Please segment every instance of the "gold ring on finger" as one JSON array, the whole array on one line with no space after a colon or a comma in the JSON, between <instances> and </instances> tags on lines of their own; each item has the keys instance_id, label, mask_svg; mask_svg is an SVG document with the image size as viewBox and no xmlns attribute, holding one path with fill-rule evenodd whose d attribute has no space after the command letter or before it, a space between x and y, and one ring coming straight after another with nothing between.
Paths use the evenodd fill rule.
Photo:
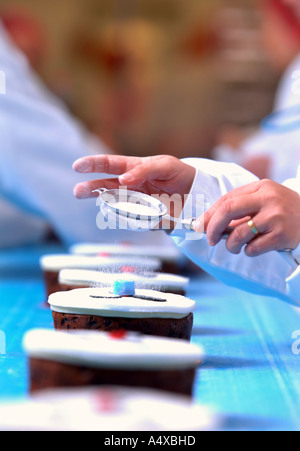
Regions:
<instances>
[{"instance_id":1,"label":"gold ring on finger","mask_svg":"<svg viewBox=\"0 0 300 451\"><path fill-rule=\"evenodd\" d=\"M259 233L259 232L253 220L252 219L248 221L248 225L255 236L260 234Z\"/></svg>"}]
</instances>

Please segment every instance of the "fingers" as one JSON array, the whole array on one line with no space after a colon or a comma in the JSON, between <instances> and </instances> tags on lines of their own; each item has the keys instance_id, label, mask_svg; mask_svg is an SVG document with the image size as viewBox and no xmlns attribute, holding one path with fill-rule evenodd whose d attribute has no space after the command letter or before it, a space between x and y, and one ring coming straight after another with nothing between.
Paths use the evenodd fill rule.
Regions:
<instances>
[{"instance_id":1,"label":"fingers","mask_svg":"<svg viewBox=\"0 0 300 451\"><path fill-rule=\"evenodd\" d=\"M233 231L230 234L226 242L226 246L229 251L234 254L239 254L244 246L253 241L258 239L258 235L255 234L251 229L248 223L248 219L242 223L234 227ZM253 220L256 228L259 234L265 233L266 228L261 217L261 215L257 215ZM247 249L251 251L252 247Z\"/></svg>"},{"instance_id":2,"label":"fingers","mask_svg":"<svg viewBox=\"0 0 300 451\"><path fill-rule=\"evenodd\" d=\"M189 193L195 174L195 169L174 157L167 155L161 155L142 158L110 155L98 155L96 156L88 157L78 160L74 163L73 168L78 172L85 173L94 172L110 174L119 176L118 183L129 188L144 192L148 194L163 192L170 194L177 193L181 195ZM77 185L74 190L75 197L82 198L94 197L92 191L99 188L101 182L104 188L112 189L116 188L117 178L114 182L108 181L100 181L87 182Z\"/></svg>"},{"instance_id":3,"label":"fingers","mask_svg":"<svg viewBox=\"0 0 300 451\"><path fill-rule=\"evenodd\" d=\"M74 170L81 173L89 173L93 172L109 174L119 175L119 184L132 187L141 185L145 182L152 179L162 180L172 178L174 172L173 165L169 164L170 157L166 156L159 156L139 158L140 157L130 157L110 155L98 155L80 159L75 162L73 166ZM94 182L88 182L75 188L75 196L89 197L93 188L97 189L99 185L95 188ZM177 165L182 163L176 159Z\"/></svg>"},{"instance_id":4,"label":"fingers","mask_svg":"<svg viewBox=\"0 0 300 451\"><path fill-rule=\"evenodd\" d=\"M299 243L300 205L300 199L298 194L289 189L269 180L262 180L232 191L223 197L197 221L195 229L198 232L198 223L204 222L204 226L207 233L208 243L213 246L219 242L224 232L229 225L234 227L226 242L227 249L234 254L240 253L243 247L246 255L253 257L272 251L283 249L295 249ZM254 223L255 227L248 222L250 218Z\"/></svg>"},{"instance_id":5,"label":"fingers","mask_svg":"<svg viewBox=\"0 0 300 451\"><path fill-rule=\"evenodd\" d=\"M274 250L277 248L274 242L274 238L271 233L262 233L255 236L251 231L247 223L245 223L242 229L239 225L239 232L238 229L234 230L226 242L226 246L229 251L234 254L239 254L245 245L244 251L247 256L251 257L255 257ZM247 231L247 226L250 231L251 232Z\"/></svg>"},{"instance_id":6,"label":"fingers","mask_svg":"<svg viewBox=\"0 0 300 451\"><path fill-rule=\"evenodd\" d=\"M100 194L93 192L94 191L101 188L110 189L119 189L120 184L118 179L114 178L115 179L109 179L97 180L86 182L80 183L75 186L73 193L76 198L81 199L86 199L96 197Z\"/></svg>"},{"instance_id":7,"label":"fingers","mask_svg":"<svg viewBox=\"0 0 300 451\"><path fill-rule=\"evenodd\" d=\"M274 236L272 233L269 233L265 234L259 235L246 246L244 250L245 254L250 257L255 257L271 251L278 250L279 250L280 246L278 248L278 243L274 242Z\"/></svg>"},{"instance_id":8,"label":"fingers","mask_svg":"<svg viewBox=\"0 0 300 451\"><path fill-rule=\"evenodd\" d=\"M142 158L110 155L97 155L95 156L85 157L78 160L73 164L73 168L76 172L83 173L101 173L119 175L125 173L142 164ZM111 179L104 179L85 182L76 185L73 192L74 196L79 199L85 199L93 197L97 197L98 194L92 192L100 188L113 189L118 189L122 183L116 177Z\"/></svg>"},{"instance_id":9,"label":"fingers","mask_svg":"<svg viewBox=\"0 0 300 451\"><path fill-rule=\"evenodd\" d=\"M206 212L205 212L203 220L204 222L204 230L207 230L209 224L212 218L219 209L224 207L224 202L230 204L231 199L236 199L237 197L255 193L260 189L261 185L260 181L257 181L235 189L223 196Z\"/></svg>"},{"instance_id":10,"label":"fingers","mask_svg":"<svg viewBox=\"0 0 300 451\"><path fill-rule=\"evenodd\" d=\"M103 173L116 175L120 175L132 169L138 165L142 164L142 158L136 157L131 157L112 155L96 155L82 158L78 160L73 164L73 168L76 172L85 173Z\"/></svg>"},{"instance_id":11,"label":"fingers","mask_svg":"<svg viewBox=\"0 0 300 451\"><path fill-rule=\"evenodd\" d=\"M253 220L259 235L255 235L248 224L249 216L242 221L236 221L236 224L226 241L226 249L233 254L239 254L243 248L246 255L250 257L254 257L276 249L276 243L274 243L274 234L267 223L263 218L262 215L256 215ZM235 224L235 220L231 224Z\"/></svg>"},{"instance_id":12,"label":"fingers","mask_svg":"<svg viewBox=\"0 0 300 451\"><path fill-rule=\"evenodd\" d=\"M119 177L119 181L124 185L131 186L139 186L148 181L154 180L158 180L160 181L172 178L173 174L173 169L166 164L163 164L163 158L150 158L144 158L143 164L136 166L131 170L127 172Z\"/></svg>"},{"instance_id":13,"label":"fingers","mask_svg":"<svg viewBox=\"0 0 300 451\"><path fill-rule=\"evenodd\" d=\"M233 220L238 220L249 216L253 217L257 214L260 208L260 199L253 195L240 196L236 198L232 198L228 200L224 200L220 207L211 218L206 229L208 241L210 245L216 245L221 240L225 230ZM245 229L245 224L237 227L237 231L241 228ZM249 229L247 222L246 225Z\"/></svg>"}]
</instances>

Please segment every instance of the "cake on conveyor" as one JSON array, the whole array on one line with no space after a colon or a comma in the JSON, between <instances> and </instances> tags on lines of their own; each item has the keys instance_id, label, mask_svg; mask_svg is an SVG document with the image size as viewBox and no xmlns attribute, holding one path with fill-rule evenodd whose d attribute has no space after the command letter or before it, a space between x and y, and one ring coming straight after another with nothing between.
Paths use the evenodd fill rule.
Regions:
<instances>
[{"instance_id":1,"label":"cake on conveyor","mask_svg":"<svg viewBox=\"0 0 300 451\"><path fill-rule=\"evenodd\" d=\"M219 416L208 406L203 406L195 403L188 397L151 389L110 386L97 387L69 388L53 389L37 392L25 400L11 401L5 401L0 404L0 431L154 431L211 431L217 429L221 423Z\"/></svg>"},{"instance_id":2,"label":"cake on conveyor","mask_svg":"<svg viewBox=\"0 0 300 451\"><path fill-rule=\"evenodd\" d=\"M121 242L122 243L114 243L110 244L100 243L79 243L73 246L69 249L71 254L91 256L99 255L122 256L145 256L149 258L156 258L160 260L162 265L161 271L168 273L173 273L178 274L180 270L180 262L182 259L182 254L172 242L170 244L158 245L139 245Z\"/></svg>"},{"instance_id":3,"label":"cake on conveyor","mask_svg":"<svg viewBox=\"0 0 300 451\"><path fill-rule=\"evenodd\" d=\"M158 291L166 292L183 295L186 295L186 289L189 283L189 278L173 274L154 272L146 272L142 274L136 273L134 267L127 266L122 268L120 273L105 273L101 271L68 269L60 270L59 277L60 291L66 291L78 288L101 287L109 287L113 286L115 282L121 278L124 280L131 280L135 282L136 288L151 289Z\"/></svg>"},{"instance_id":4,"label":"cake on conveyor","mask_svg":"<svg viewBox=\"0 0 300 451\"><path fill-rule=\"evenodd\" d=\"M59 282L58 280L59 272L63 269L83 269L100 270L104 272L116 272L121 271L123 267L135 267L136 272L153 271L159 271L161 267L161 262L157 259L153 258L120 256L86 256L66 254L59 254L55 255L45 255L40 259L40 263L44 276L46 286L47 296L55 292L60 290Z\"/></svg>"},{"instance_id":5,"label":"cake on conveyor","mask_svg":"<svg viewBox=\"0 0 300 451\"><path fill-rule=\"evenodd\" d=\"M48 302L52 311L55 329L59 330L82 329L89 329L103 331L110 331L119 329L139 332L143 334L190 340L193 326L193 312L196 307L195 301L179 295L135 288L135 283L131 281L117 280L112 288L82 288L64 292L58 292L50 295Z\"/></svg>"},{"instance_id":6,"label":"cake on conveyor","mask_svg":"<svg viewBox=\"0 0 300 451\"><path fill-rule=\"evenodd\" d=\"M23 340L23 348L29 360L30 388L31 393L48 388L71 387L102 385L118 385L149 388L167 391L192 397L193 386L197 369L203 358L203 348L182 340L148 336L132 332L116 331L111 332L85 331L56 331L44 329L35 329L26 333Z\"/></svg>"}]
</instances>

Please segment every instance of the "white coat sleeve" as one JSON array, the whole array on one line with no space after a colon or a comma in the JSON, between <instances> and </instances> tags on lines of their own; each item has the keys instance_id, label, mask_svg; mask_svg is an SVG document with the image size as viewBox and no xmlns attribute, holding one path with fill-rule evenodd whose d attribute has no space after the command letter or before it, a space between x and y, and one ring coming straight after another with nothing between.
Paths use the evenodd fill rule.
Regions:
<instances>
[{"instance_id":1,"label":"white coat sleeve","mask_svg":"<svg viewBox=\"0 0 300 451\"><path fill-rule=\"evenodd\" d=\"M18 246L37 244L46 240L49 235L50 229L49 225L39 218L28 214L11 204L7 202L2 198L0 196L0 249L8 248Z\"/></svg>"},{"instance_id":2,"label":"white coat sleeve","mask_svg":"<svg viewBox=\"0 0 300 451\"><path fill-rule=\"evenodd\" d=\"M58 99L51 94L32 71L25 58L10 42L0 25L0 73L5 75L5 91L0 96L0 192L2 197L21 210L37 216L50 224L60 239L67 245L80 241L102 241L131 240L143 242L145 237L125 231L106 230L102 231L97 228L96 219L98 211L95 199L80 201L73 197L73 188L79 182L84 181L89 177L76 174L72 168L73 162L81 157L98 153L111 153L102 142L87 132ZM20 232L23 224L20 220ZM161 241L158 236L152 238ZM91 180L96 175L90 175Z\"/></svg>"},{"instance_id":3,"label":"white coat sleeve","mask_svg":"<svg viewBox=\"0 0 300 451\"><path fill-rule=\"evenodd\" d=\"M293 273L288 263L275 251L258 257L248 258L243 252L238 255L229 253L225 245L225 241L221 241L216 247L209 246L204 234L196 240L192 237L193 232L177 236L176 228L172 234L174 241L184 254L209 274L228 285L250 292L266 296L276 297L294 304L300 305L300 269ZM207 208L214 204L220 197L233 189L257 180L252 174L235 164L229 163L223 163L202 159L184 159L186 163L196 168L196 174L192 188L181 216L185 218L193 213L196 195L203 194Z\"/></svg>"}]
</instances>

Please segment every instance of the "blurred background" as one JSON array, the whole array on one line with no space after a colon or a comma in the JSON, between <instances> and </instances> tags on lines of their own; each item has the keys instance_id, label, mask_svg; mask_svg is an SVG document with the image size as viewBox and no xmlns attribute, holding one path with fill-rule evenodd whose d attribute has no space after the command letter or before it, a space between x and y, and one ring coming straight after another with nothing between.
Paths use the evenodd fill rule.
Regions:
<instances>
[{"instance_id":1,"label":"blurred background","mask_svg":"<svg viewBox=\"0 0 300 451\"><path fill-rule=\"evenodd\" d=\"M190 156L209 157L212 148L220 141L232 144L257 126L260 120L272 110L274 95L281 72L271 65L262 43L260 2L250 0L115 0L106 1L100 0L1 0L0 14L7 29L18 46L26 53L34 68L53 91L65 101L73 113L118 153L134 155L148 155L166 153L179 157Z\"/></svg>"}]
</instances>

